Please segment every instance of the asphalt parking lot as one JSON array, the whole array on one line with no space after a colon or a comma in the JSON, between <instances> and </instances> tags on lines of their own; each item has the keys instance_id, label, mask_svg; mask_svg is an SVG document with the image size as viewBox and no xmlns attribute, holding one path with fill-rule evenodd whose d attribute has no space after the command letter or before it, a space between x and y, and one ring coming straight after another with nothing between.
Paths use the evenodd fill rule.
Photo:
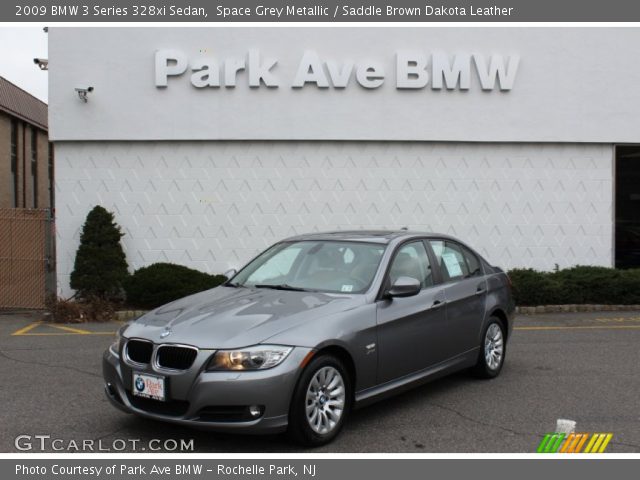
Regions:
<instances>
[{"instance_id":1,"label":"asphalt parking lot","mask_svg":"<svg viewBox=\"0 0 640 480\"><path fill-rule=\"evenodd\" d=\"M339 439L315 452L534 452L545 433L554 432L558 418L576 420L578 432L611 432L614 436L606 452L640 452L640 312L598 312L590 313L554 314L518 317L515 330L508 347L507 360L501 376L491 381L476 380L463 373L440 380L393 398L354 412ZM66 442L92 440L102 448L121 447L120 439L139 439L138 452L152 439L193 440L194 452L301 452L282 435L261 437L203 432L137 418L114 409L104 397L101 373L101 354L111 341L118 324L51 325L38 323L37 314L0 314L0 405L0 452L16 452L15 438L20 435L48 435Z\"/></svg>"}]
</instances>

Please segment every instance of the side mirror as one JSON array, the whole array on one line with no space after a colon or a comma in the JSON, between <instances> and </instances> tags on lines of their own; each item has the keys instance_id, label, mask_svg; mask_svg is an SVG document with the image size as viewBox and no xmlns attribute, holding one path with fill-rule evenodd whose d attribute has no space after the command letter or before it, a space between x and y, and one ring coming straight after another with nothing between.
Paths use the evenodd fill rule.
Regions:
<instances>
[{"instance_id":1,"label":"side mirror","mask_svg":"<svg viewBox=\"0 0 640 480\"><path fill-rule=\"evenodd\" d=\"M398 278L387 292L387 296L392 297L408 297L416 295L420 292L421 288L421 284L417 279L410 277L403 276Z\"/></svg>"},{"instance_id":2,"label":"side mirror","mask_svg":"<svg viewBox=\"0 0 640 480\"><path fill-rule=\"evenodd\" d=\"M235 268L233 268L224 272L223 274L228 280L232 278L232 277L236 275L237 271Z\"/></svg>"}]
</instances>

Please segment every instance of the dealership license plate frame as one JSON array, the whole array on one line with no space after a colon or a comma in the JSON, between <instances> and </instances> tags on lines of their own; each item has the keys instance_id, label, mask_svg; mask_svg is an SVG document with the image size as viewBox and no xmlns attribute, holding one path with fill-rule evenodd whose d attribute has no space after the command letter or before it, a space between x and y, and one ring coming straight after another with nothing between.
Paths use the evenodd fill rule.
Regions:
<instances>
[{"instance_id":1,"label":"dealership license plate frame","mask_svg":"<svg viewBox=\"0 0 640 480\"><path fill-rule=\"evenodd\" d=\"M132 394L137 397L144 398L161 402L167 402L167 388L168 384L166 376L150 374L143 372L132 371ZM161 395L154 395L150 393L146 393L147 387L146 379L161 383ZM136 378L141 378L145 383L145 391L140 392L136 386Z\"/></svg>"}]
</instances>

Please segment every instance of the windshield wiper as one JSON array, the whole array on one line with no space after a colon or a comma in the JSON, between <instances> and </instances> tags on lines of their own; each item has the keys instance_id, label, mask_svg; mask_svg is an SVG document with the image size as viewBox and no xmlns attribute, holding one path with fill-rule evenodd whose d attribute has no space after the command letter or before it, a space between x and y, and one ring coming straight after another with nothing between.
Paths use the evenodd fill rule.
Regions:
<instances>
[{"instance_id":1,"label":"windshield wiper","mask_svg":"<svg viewBox=\"0 0 640 480\"><path fill-rule=\"evenodd\" d=\"M253 288L266 288L279 290L300 291L308 291L310 290L304 288L296 287L286 284L258 284L253 286L255 287Z\"/></svg>"},{"instance_id":2,"label":"windshield wiper","mask_svg":"<svg viewBox=\"0 0 640 480\"><path fill-rule=\"evenodd\" d=\"M243 285L236 283L229 282L224 284L224 286L226 286L234 288L245 288L244 285Z\"/></svg>"}]
</instances>

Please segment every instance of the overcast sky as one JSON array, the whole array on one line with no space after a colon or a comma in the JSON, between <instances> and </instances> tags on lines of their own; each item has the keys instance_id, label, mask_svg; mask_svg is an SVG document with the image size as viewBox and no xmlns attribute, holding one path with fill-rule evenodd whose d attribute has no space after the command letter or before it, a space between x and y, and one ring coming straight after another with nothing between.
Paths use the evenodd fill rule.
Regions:
<instances>
[{"instance_id":1,"label":"overcast sky","mask_svg":"<svg viewBox=\"0 0 640 480\"><path fill-rule=\"evenodd\" d=\"M33 63L33 58L48 58L47 51L47 34L43 32L42 27L0 27L0 75L43 101L48 102L48 73L42 71Z\"/></svg>"}]
</instances>

